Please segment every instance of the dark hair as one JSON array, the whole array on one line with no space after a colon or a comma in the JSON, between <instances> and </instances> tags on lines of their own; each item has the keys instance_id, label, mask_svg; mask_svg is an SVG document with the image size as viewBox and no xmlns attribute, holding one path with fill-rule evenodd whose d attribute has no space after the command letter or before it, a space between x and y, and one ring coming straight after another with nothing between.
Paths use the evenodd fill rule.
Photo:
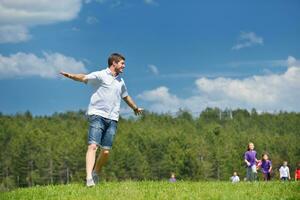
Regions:
<instances>
[{"instance_id":1,"label":"dark hair","mask_svg":"<svg viewBox=\"0 0 300 200\"><path fill-rule=\"evenodd\" d=\"M118 53L112 53L108 59L108 67L112 65L114 61L115 62L118 62L122 60L126 61L125 60L125 57L122 55Z\"/></svg>"}]
</instances>

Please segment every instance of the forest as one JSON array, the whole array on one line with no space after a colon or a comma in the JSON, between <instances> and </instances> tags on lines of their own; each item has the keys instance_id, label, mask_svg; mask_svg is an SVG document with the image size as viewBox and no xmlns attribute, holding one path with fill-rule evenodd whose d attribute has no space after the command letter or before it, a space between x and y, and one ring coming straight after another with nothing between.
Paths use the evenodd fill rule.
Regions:
<instances>
[{"instance_id":1,"label":"forest","mask_svg":"<svg viewBox=\"0 0 300 200\"><path fill-rule=\"evenodd\" d=\"M300 113L290 112L266 113L259 113L254 109L248 111L243 109L229 110L221 110L217 108L207 108L198 116L194 116L186 110L179 110L176 115L172 114L158 114L145 111L141 117L120 118L117 132L109 161L100 174L102 180L111 181L134 180L167 180L171 172L175 173L178 180L200 181L213 180L223 180L228 181L234 170L244 179L246 171L243 156L249 142L254 142L259 160L262 153L268 153L273 164L273 179L278 179L278 170L284 160L288 161L292 176L296 166L300 159L300 148L299 144L300 130ZM28 187L37 185L60 184L65 184L73 182L82 182L85 178L85 160L88 123L84 111L56 113L50 116L33 116L29 111L12 115L0 114L0 191L20 187Z\"/></svg>"}]
</instances>

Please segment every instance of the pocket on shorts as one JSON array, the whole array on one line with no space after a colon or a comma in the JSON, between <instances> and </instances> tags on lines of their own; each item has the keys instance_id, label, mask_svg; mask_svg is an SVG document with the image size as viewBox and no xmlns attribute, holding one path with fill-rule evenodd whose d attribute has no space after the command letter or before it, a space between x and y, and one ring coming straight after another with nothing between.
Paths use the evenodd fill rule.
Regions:
<instances>
[{"instance_id":1,"label":"pocket on shorts","mask_svg":"<svg viewBox=\"0 0 300 200\"><path fill-rule=\"evenodd\" d=\"M94 128L99 129L97 128L102 128L103 125L101 124L103 124L101 120L101 117L97 115L89 115L88 120L89 120L89 124L90 128Z\"/></svg>"},{"instance_id":2,"label":"pocket on shorts","mask_svg":"<svg viewBox=\"0 0 300 200\"><path fill-rule=\"evenodd\" d=\"M97 119L98 116L96 115L88 115L87 118L89 122L94 121L96 119Z\"/></svg>"}]
</instances>

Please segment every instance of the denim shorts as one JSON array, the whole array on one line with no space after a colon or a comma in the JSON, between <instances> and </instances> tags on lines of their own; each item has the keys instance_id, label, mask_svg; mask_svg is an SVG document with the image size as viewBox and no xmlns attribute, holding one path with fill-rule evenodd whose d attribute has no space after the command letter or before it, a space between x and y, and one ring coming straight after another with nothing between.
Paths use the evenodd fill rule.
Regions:
<instances>
[{"instance_id":1,"label":"denim shorts","mask_svg":"<svg viewBox=\"0 0 300 200\"><path fill-rule=\"evenodd\" d=\"M88 117L89 123L88 140L88 144L95 144L100 147L104 149L111 149L112 147L114 137L116 133L117 127L117 121L105 118L101 116L97 115L89 115Z\"/></svg>"}]
</instances>

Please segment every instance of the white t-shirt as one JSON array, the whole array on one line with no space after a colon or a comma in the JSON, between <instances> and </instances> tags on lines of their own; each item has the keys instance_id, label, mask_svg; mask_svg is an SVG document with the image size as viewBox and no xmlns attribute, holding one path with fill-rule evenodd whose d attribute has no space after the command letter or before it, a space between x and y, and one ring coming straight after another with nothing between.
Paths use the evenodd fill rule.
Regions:
<instances>
[{"instance_id":1,"label":"white t-shirt","mask_svg":"<svg viewBox=\"0 0 300 200\"><path fill-rule=\"evenodd\" d=\"M280 178L285 177L289 177L290 173L289 175L289 167L287 166L281 166L279 170L280 174Z\"/></svg>"},{"instance_id":2,"label":"white t-shirt","mask_svg":"<svg viewBox=\"0 0 300 200\"><path fill-rule=\"evenodd\" d=\"M232 176L231 179L232 183L236 183L240 181L239 176Z\"/></svg>"},{"instance_id":3,"label":"white t-shirt","mask_svg":"<svg viewBox=\"0 0 300 200\"><path fill-rule=\"evenodd\" d=\"M91 97L87 112L88 115L99 115L106 118L118 121L119 117L120 106L121 102L121 98L128 96L127 88L123 79L119 75L115 77L111 72L109 68L99 71L93 72L85 76L86 82L94 87L94 91Z\"/></svg>"}]
</instances>

